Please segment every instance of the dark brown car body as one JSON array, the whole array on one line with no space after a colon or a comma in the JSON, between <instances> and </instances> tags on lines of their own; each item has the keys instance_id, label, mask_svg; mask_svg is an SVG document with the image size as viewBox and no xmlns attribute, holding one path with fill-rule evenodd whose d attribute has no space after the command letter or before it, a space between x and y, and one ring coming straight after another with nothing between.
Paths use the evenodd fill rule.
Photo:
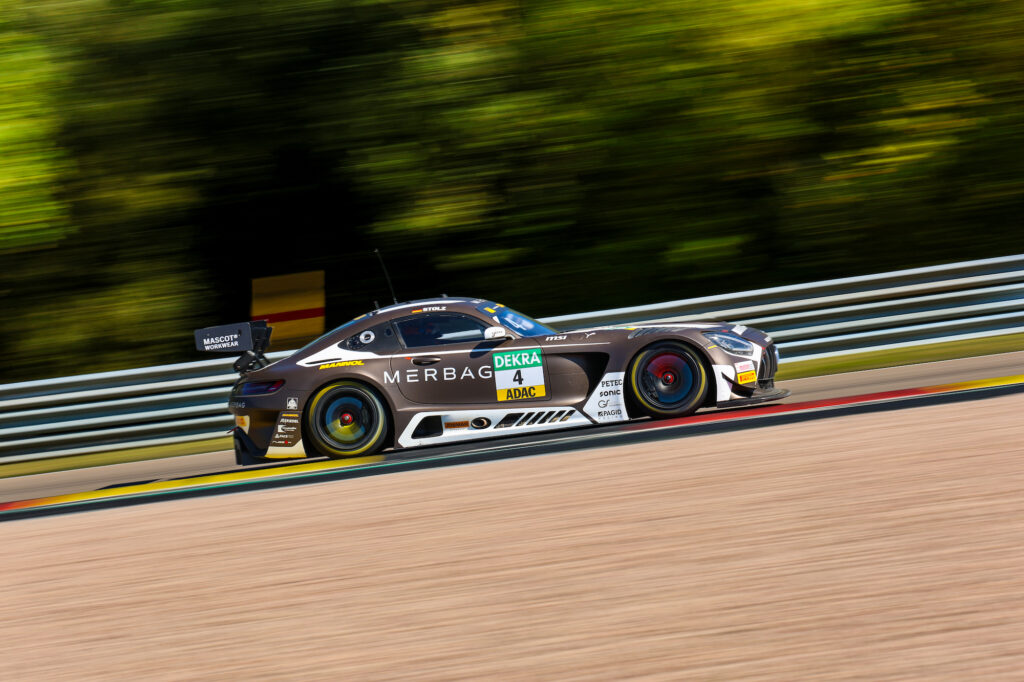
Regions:
<instances>
[{"instance_id":1,"label":"dark brown car body","mask_svg":"<svg viewBox=\"0 0 1024 682\"><path fill-rule=\"evenodd\" d=\"M625 379L632 360L644 349L666 340L695 350L708 374L708 390L701 404L706 407L743 404L780 399L789 393L773 388L778 355L769 337L757 330L725 323L661 321L657 324L623 325L556 332L485 299L440 298L393 305L373 312L344 325L284 359L247 374L234 386L229 409L236 417L236 451L240 464L270 458L318 456L314 449L304 446L306 408L311 396L331 383L346 379L368 387L382 398L389 413L388 446L403 448L624 421L639 416ZM716 333L741 338L754 348L750 356L732 354L705 334ZM273 393L244 396L246 383L258 386L283 382ZM484 340L473 330L505 326L504 338ZM413 330L456 329L433 339L414 338ZM535 364L518 374L501 363L532 360Z\"/></svg>"}]
</instances>

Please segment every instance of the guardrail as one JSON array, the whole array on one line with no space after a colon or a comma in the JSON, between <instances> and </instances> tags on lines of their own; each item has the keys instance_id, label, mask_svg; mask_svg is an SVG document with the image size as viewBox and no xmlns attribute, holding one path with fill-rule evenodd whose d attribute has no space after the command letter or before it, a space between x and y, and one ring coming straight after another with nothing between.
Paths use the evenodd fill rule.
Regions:
<instances>
[{"instance_id":1,"label":"guardrail","mask_svg":"<svg viewBox=\"0 0 1024 682\"><path fill-rule=\"evenodd\" d=\"M563 330L627 322L640 323L677 318L713 320L720 319L755 326L772 334L781 348L783 362L902 347L947 340L969 339L1024 331L1024 255L1011 256L660 303L546 318L542 320ZM235 377L230 358L0 385L0 462L23 461L153 445L211 439L225 435L233 424L225 405ZM291 350L267 355L272 360L287 356Z\"/></svg>"}]
</instances>

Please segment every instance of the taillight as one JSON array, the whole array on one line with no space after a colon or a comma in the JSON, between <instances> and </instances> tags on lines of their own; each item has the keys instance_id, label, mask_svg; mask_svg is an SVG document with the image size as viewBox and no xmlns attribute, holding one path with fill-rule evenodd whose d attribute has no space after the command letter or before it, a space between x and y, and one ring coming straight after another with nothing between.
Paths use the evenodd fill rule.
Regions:
<instances>
[{"instance_id":1,"label":"taillight","mask_svg":"<svg viewBox=\"0 0 1024 682\"><path fill-rule=\"evenodd\" d=\"M239 395L244 396L262 395L271 394L280 389L285 384L284 380L275 380L277 381L255 382L244 383L240 388Z\"/></svg>"}]
</instances>

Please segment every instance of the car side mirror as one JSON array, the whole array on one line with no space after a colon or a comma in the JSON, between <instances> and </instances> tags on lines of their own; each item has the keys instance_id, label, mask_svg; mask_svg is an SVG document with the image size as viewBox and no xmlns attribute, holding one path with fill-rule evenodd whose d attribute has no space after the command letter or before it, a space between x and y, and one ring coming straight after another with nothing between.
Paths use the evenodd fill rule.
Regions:
<instances>
[{"instance_id":1,"label":"car side mirror","mask_svg":"<svg viewBox=\"0 0 1024 682\"><path fill-rule=\"evenodd\" d=\"M484 340L493 340L509 338L513 338L509 331L501 326L494 326L486 328L484 335Z\"/></svg>"}]
</instances>

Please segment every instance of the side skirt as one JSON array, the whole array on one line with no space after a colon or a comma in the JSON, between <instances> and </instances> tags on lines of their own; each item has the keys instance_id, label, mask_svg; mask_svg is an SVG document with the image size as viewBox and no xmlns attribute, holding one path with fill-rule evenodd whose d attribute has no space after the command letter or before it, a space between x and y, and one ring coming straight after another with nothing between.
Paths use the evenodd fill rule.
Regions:
<instances>
[{"instance_id":1,"label":"side skirt","mask_svg":"<svg viewBox=\"0 0 1024 682\"><path fill-rule=\"evenodd\" d=\"M554 406L539 408L514 408L424 412L417 414L397 440L397 444L402 447L439 444L496 437L545 430L554 430L592 424L591 420L573 407Z\"/></svg>"}]
</instances>

